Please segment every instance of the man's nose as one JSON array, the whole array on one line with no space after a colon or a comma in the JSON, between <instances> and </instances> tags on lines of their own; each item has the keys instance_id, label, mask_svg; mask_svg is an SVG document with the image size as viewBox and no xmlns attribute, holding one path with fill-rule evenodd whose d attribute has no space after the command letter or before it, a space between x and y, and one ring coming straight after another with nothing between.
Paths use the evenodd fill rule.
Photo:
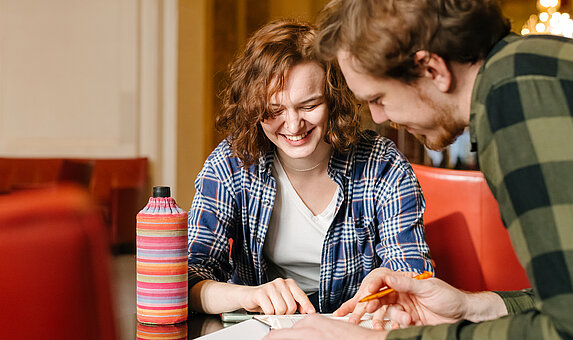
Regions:
<instances>
[{"instance_id":1,"label":"man's nose","mask_svg":"<svg viewBox=\"0 0 573 340\"><path fill-rule=\"evenodd\" d=\"M378 105L368 104L372 118L375 123L380 124L385 122L389 120L389 118L386 113L384 109Z\"/></svg>"}]
</instances>

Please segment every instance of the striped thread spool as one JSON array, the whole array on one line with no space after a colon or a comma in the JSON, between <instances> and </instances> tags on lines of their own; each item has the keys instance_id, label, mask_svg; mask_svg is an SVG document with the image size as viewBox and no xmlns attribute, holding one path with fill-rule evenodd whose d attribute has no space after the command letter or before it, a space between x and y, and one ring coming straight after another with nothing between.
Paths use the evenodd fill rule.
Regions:
<instances>
[{"instance_id":1,"label":"striped thread spool","mask_svg":"<svg viewBox=\"0 0 573 340\"><path fill-rule=\"evenodd\" d=\"M155 324L172 324L186 321L188 312L187 237L187 213L177 206L174 199L170 197L151 197L146 207L138 213L137 218L136 240L137 246L137 320L142 323Z\"/></svg>"}]
</instances>

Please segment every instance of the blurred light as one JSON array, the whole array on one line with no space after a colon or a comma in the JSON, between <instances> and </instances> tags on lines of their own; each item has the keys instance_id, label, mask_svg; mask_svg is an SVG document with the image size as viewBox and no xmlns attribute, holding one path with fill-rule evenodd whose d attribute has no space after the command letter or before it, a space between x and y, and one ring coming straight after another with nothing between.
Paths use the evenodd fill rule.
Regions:
<instances>
[{"instance_id":1,"label":"blurred light","mask_svg":"<svg viewBox=\"0 0 573 340\"><path fill-rule=\"evenodd\" d=\"M547 8L552 7L556 7L558 4L558 0L540 0L539 2L541 6Z\"/></svg>"},{"instance_id":2,"label":"blurred light","mask_svg":"<svg viewBox=\"0 0 573 340\"><path fill-rule=\"evenodd\" d=\"M554 17L552 18L551 18L549 22L550 26L552 26L558 28L559 24L559 19L555 17Z\"/></svg>"},{"instance_id":3,"label":"blurred light","mask_svg":"<svg viewBox=\"0 0 573 340\"><path fill-rule=\"evenodd\" d=\"M521 33L522 35L533 34L548 34L559 35L571 38L573 38L573 21L569 13L559 13L561 2L560 0L538 0L537 2L538 14L532 14L522 27Z\"/></svg>"}]
</instances>

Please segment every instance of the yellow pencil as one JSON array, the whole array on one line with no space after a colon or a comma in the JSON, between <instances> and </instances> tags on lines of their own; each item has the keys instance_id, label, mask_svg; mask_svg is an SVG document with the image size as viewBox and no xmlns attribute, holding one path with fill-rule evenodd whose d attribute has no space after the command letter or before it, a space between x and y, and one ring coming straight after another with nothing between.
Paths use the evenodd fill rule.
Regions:
<instances>
[{"instance_id":1,"label":"yellow pencil","mask_svg":"<svg viewBox=\"0 0 573 340\"><path fill-rule=\"evenodd\" d=\"M369 301L371 300L380 298L394 291L395 290L391 288L386 286L379 291L365 297L358 301L360 302L358 303L363 302ZM420 280L429 278L433 276L434 275L430 272L426 271L424 273L414 276L414 278Z\"/></svg>"}]
</instances>

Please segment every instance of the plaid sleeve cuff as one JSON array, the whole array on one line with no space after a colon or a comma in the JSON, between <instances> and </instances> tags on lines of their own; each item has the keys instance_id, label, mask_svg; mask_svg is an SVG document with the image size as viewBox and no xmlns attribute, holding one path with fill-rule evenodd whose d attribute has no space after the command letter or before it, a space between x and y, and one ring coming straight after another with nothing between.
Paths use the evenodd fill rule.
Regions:
<instances>
[{"instance_id":1,"label":"plaid sleeve cuff","mask_svg":"<svg viewBox=\"0 0 573 340\"><path fill-rule=\"evenodd\" d=\"M535 309L534 293L532 289L526 289L518 291L493 291L497 294L503 299L509 315L520 313L527 310Z\"/></svg>"},{"instance_id":2,"label":"plaid sleeve cuff","mask_svg":"<svg viewBox=\"0 0 573 340\"><path fill-rule=\"evenodd\" d=\"M201 281L205 280L209 280L218 281L216 277L211 273L204 268L203 268L199 266L195 267L190 265L188 268L188 289L190 289L196 284Z\"/></svg>"}]
</instances>

